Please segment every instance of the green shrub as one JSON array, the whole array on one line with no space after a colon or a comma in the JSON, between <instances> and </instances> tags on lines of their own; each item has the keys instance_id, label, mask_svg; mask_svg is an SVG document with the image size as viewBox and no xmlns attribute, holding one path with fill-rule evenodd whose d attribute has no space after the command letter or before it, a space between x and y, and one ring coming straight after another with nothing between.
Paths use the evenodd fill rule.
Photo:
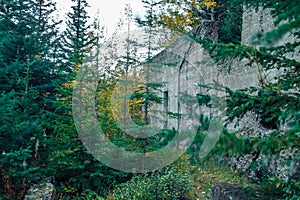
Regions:
<instances>
[{"instance_id":1,"label":"green shrub","mask_svg":"<svg viewBox=\"0 0 300 200\"><path fill-rule=\"evenodd\" d=\"M80 196L78 199L79 200L105 200L104 198L98 195L98 194L91 190L85 190Z\"/></svg>"},{"instance_id":2,"label":"green shrub","mask_svg":"<svg viewBox=\"0 0 300 200\"><path fill-rule=\"evenodd\" d=\"M86 190L84 190L81 194L77 193L76 196L67 196L59 197L55 197L55 199L70 200L104 200L106 199L102 197L97 194L96 192L89 189Z\"/></svg>"},{"instance_id":3,"label":"green shrub","mask_svg":"<svg viewBox=\"0 0 300 200\"><path fill-rule=\"evenodd\" d=\"M148 174L138 175L134 177L130 180L117 186L114 190L112 194L108 199L129 200L127 199L136 200L149 200L153 199L157 200L161 199L168 200L180 199L187 196L188 192L191 191L192 182L189 176L185 174L178 172L171 168L166 168L160 171L154 172Z\"/></svg>"}]
</instances>

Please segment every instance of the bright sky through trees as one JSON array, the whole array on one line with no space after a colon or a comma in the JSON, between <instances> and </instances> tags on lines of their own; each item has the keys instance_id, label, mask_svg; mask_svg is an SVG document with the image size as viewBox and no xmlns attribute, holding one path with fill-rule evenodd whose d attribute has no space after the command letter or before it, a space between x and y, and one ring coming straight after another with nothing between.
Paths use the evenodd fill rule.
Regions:
<instances>
[{"instance_id":1,"label":"bright sky through trees","mask_svg":"<svg viewBox=\"0 0 300 200\"><path fill-rule=\"evenodd\" d=\"M133 11L133 16L142 15L143 13L143 5L141 0L87 0L90 6L87 10L89 15L92 21L97 15L97 11L99 10L99 13L100 21L107 31L108 34L110 34L116 29L118 21L119 21L122 16L121 12L122 13L124 13L124 9L126 4L130 4L131 7ZM73 4L71 0L56 0L57 4L57 7L59 11L59 16L65 18L67 12Z\"/></svg>"}]
</instances>

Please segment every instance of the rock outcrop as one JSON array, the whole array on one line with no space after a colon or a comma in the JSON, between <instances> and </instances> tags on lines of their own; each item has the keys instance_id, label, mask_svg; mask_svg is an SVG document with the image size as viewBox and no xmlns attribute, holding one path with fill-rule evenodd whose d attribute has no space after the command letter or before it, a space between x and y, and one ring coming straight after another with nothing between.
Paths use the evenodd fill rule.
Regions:
<instances>
[{"instance_id":1,"label":"rock outcrop","mask_svg":"<svg viewBox=\"0 0 300 200\"><path fill-rule=\"evenodd\" d=\"M54 191L54 185L51 183L42 183L40 184L31 186L29 190L28 190L26 195L24 199L25 200L52 200L52 196Z\"/></svg>"}]
</instances>

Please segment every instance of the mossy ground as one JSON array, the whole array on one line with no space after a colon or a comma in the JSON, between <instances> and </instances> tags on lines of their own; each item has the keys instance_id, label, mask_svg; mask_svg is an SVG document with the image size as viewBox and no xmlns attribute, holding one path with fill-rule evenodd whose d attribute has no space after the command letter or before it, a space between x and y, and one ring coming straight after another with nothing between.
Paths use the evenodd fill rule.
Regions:
<instances>
[{"instance_id":1,"label":"mossy ground","mask_svg":"<svg viewBox=\"0 0 300 200\"><path fill-rule=\"evenodd\" d=\"M253 183L246 175L239 173L235 172L228 167L221 167L217 165L207 161L202 163L196 164L190 164L189 160L189 155L184 155L174 163L171 165L178 170L180 170L190 174L193 182L193 190L187 195L192 199L197 199L201 200L210 199L212 190L213 187L219 184L234 184L239 185L243 188L243 191L252 195L261 195L265 189L257 183Z\"/></svg>"}]
</instances>

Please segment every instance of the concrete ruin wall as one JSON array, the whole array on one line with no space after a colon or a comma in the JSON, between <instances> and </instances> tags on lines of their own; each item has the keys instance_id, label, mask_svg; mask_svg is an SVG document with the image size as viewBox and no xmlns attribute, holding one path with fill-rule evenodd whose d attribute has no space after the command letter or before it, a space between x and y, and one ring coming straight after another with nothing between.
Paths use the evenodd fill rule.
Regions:
<instances>
[{"instance_id":1,"label":"concrete ruin wall","mask_svg":"<svg viewBox=\"0 0 300 200\"><path fill-rule=\"evenodd\" d=\"M214 63L207 51L203 49L201 45L186 36L183 36L169 47L157 55L155 59L160 65L156 66L158 70L151 75L151 81L167 83L162 90L168 93L168 106L167 111L176 113L177 112L184 114L190 113L191 107L186 107L183 102L178 97L183 94L194 96L199 93L205 94L205 90L197 85L211 83L215 81L234 90L246 87L259 85L258 76L258 71L256 66L246 66L247 60L237 61L239 60L231 60L226 63ZM264 10L260 8L257 10L244 8L243 18L242 37L241 43L247 45L252 45L253 41L258 33L265 33L274 29L274 20L269 9ZM207 36L214 40L217 40L217 35L212 28L207 31L207 27L212 27L212 24L203 24L193 31L197 37ZM278 46L296 40L292 34L286 34L283 39L272 44L272 46ZM185 127L185 121L172 120L168 119L167 127L172 128ZM266 74L268 82L283 72L274 69L271 73ZM249 118L256 118L259 116L254 116L251 112L242 124L250 123L249 126L253 127L254 125L259 126L255 121L249 122ZM161 115L159 120L152 119L155 124L160 123L165 124L165 116ZM157 105L153 110L162 111L166 111L165 105ZM287 56L298 61L300 60L299 53L293 54ZM161 63L177 63L173 66L166 66ZM226 64L232 65L229 73L227 69ZM263 134L262 131L268 130L262 130L255 135ZM240 127L234 130L242 130L242 127ZM256 127L256 129L264 129L261 127ZM205 113L208 110L200 110ZM162 92L160 97L163 97ZM299 52L299 50L294 51Z\"/></svg>"},{"instance_id":2,"label":"concrete ruin wall","mask_svg":"<svg viewBox=\"0 0 300 200\"><path fill-rule=\"evenodd\" d=\"M232 66L230 72L226 69L226 63L214 63L207 51L198 43L194 41L187 36L183 36L172 45L157 55L155 59L157 63L178 63L174 66L165 66L161 64L153 75L151 81L158 82L162 82L166 83L163 91L168 93L168 107L166 110L166 105L161 104L155 106L154 110L166 112L165 111L182 114L181 119L167 119L165 114L158 115L155 111L155 117L152 117L152 123L157 124L161 127L173 128L181 130L192 129L199 124L198 119L199 119L198 115L201 113L210 118L216 117L218 115L218 111L211 110L203 107L199 108L196 99L187 102L179 96L196 96L196 94L206 94L207 92L204 88L199 86L199 84L205 85L215 82L233 89L238 89L251 86L256 86L259 84L257 76L257 68L246 65L246 61L230 60ZM204 32L207 27L200 27L204 25L200 25L194 32L197 37L201 37L204 35L212 36ZM208 32L214 36L210 37L214 40L217 38L211 30ZM222 92L215 91L215 95L221 96ZM247 37L243 37L243 43L250 39ZM164 97L162 93L160 97Z\"/></svg>"},{"instance_id":3,"label":"concrete ruin wall","mask_svg":"<svg viewBox=\"0 0 300 200\"><path fill-rule=\"evenodd\" d=\"M162 128L167 128L179 130L194 130L199 123L199 114L201 113L211 119L217 116L220 112L217 110L201 107L199 108L195 99L191 98L189 102L185 103L179 98L184 94L185 97L189 96L193 97L197 94L209 94L204 88L199 87L199 84L208 84L214 82L227 86L232 89L238 89L246 87L259 85L257 68L254 66L248 66L246 60L238 61L233 59L227 62L232 62L230 72L227 71L225 65L229 63L214 63L207 51L202 48L200 44L193 41L184 35L172 45L160 53L156 57L156 62L160 64L157 71L151 75L151 81L158 82L165 82L166 84L162 90L161 97L167 97L167 101L152 108L154 114L151 118L151 123ZM269 31L274 28L272 17L269 10L264 10L244 9L243 19L242 44L251 45L254 37L259 32L264 33ZM240 122L236 128L233 124L228 127L230 131L236 131L240 136L259 137L270 134L272 131L265 128L259 123L257 114L253 113L248 113ZM269 172L281 178L286 178L289 166L280 167L280 158L271 158ZM231 166L240 171L246 171L253 159L250 154L239 158L234 158L231 162ZM272 44L276 46L295 40L292 35L286 35L282 40ZM171 118L166 116L165 112L170 112L183 114L181 118ZM275 70L268 75L268 79L271 80L283 72ZM194 30L196 35L200 37L205 33L203 28L200 30ZM294 54L289 56L299 61L299 54ZM173 66L163 65L160 63L177 63ZM223 92L215 92L216 95L223 96ZM264 158L260 156L259 158L262 163ZM212 39L218 38L212 35Z\"/></svg>"}]
</instances>

